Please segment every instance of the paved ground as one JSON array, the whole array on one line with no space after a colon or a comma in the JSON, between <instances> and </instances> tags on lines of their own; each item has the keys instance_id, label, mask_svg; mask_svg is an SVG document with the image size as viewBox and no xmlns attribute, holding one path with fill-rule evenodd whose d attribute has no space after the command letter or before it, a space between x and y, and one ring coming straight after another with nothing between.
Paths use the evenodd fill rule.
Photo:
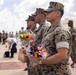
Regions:
<instances>
[{"instance_id":1,"label":"paved ground","mask_svg":"<svg viewBox=\"0 0 76 75\"><path fill-rule=\"evenodd\" d=\"M26 63L22 63L19 61L18 61L17 57L18 59L18 53L15 53L15 54L14 58L3 58L3 55L6 50L9 50L4 46L6 45L1 45L0 43L0 75L27 75L27 71L23 71L23 70L26 66ZM76 69L74 68L72 69L71 69L73 73L73 75L76 75ZM19 50L19 45L18 48Z\"/></svg>"},{"instance_id":2,"label":"paved ground","mask_svg":"<svg viewBox=\"0 0 76 75\"><path fill-rule=\"evenodd\" d=\"M3 55L6 50L9 50L4 46L6 45L1 45L0 43L0 75L27 75L27 71L23 71L26 66L26 63L23 63L17 60L18 56L18 52L17 54L16 52L14 58L3 58ZM18 48L19 50L19 45Z\"/></svg>"}]
</instances>

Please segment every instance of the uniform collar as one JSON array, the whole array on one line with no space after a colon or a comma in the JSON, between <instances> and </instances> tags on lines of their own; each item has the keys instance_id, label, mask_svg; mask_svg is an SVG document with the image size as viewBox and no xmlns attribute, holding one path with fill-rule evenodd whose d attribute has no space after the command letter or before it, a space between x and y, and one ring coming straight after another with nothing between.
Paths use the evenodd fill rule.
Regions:
<instances>
[{"instance_id":1,"label":"uniform collar","mask_svg":"<svg viewBox=\"0 0 76 75\"><path fill-rule=\"evenodd\" d=\"M45 21L41 23L36 31L37 32L41 29L44 24L45 26Z\"/></svg>"},{"instance_id":2,"label":"uniform collar","mask_svg":"<svg viewBox=\"0 0 76 75\"><path fill-rule=\"evenodd\" d=\"M61 25L59 21L57 24L53 26L52 24L51 27L52 28L54 28L62 26Z\"/></svg>"}]
</instances>

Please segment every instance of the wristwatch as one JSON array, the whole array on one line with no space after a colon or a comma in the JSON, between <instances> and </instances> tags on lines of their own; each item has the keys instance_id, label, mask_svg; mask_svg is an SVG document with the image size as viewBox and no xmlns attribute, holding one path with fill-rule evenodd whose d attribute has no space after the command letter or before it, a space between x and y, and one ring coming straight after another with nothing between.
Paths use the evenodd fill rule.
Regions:
<instances>
[{"instance_id":1,"label":"wristwatch","mask_svg":"<svg viewBox=\"0 0 76 75\"><path fill-rule=\"evenodd\" d=\"M42 63L43 60L40 60L39 63L39 64L43 64Z\"/></svg>"},{"instance_id":2,"label":"wristwatch","mask_svg":"<svg viewBox=\"0 0 76 75\"><path fill-rule=\"evenodd\" d=\"M44 64L42 62L47 58L45 58L39 61L39 64Z\"/></svg>"}]
</instances>

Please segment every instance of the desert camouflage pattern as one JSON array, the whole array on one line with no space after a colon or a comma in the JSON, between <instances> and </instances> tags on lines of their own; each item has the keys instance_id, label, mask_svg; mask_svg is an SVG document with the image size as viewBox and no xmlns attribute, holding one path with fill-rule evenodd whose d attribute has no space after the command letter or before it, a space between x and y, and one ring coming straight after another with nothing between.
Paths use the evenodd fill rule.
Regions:
<instances>
[{"instance_id":1,"label":"desert camouflage pattern","mask_svg":"<svg viewBox=\"0 0 76 75\"><path fill-rule=\"evenodd\" d=\"M34 16L40 14L44 14L45 15L44 9L40 8L36 8L36 9L35 13L31 14Z\"/></svg>"},{"instance_id":2,"label":"desert camouflage pattern","mask_svg":"<svg viewBox=\"0 0 76 75\"><path fill-rule=\"evenodd\" d=\"M29 16L25 21L35 21L35 18L33 16Z\"/></svg>"},{"instance_id":3,"label":"desert camouflage pattern","mask_svg":"<svg viewBox=\"0 0 76 75\"><path fill-rule=\"evenodd\" d=\"M35 41L34 42L34 46L38 47L38 45L39 47L42 40L43 36L46 31L50 26L46 25L46 22L44 22L41 26L40 24L39 30L35 31L36 35Z\"/></svg>"},{"instance_id":4,"label":"desert camouflage pattern","mask_svg":"<svg viewBox=\"0 0 76 75\"><path fill-rule=\"evenodd\" d=\"M44 10L48 12L54 10L64 10L64 5L58 2L52 2L52 0L49 4L49 6L47 10Z\"/></svg>"},{"instance_id":5,"label":"desert camouflage pattern","mask_svg":"<svg viewBox=\"0 0 76 75\"><path fill-rule=\"evenodd\" d=\"M67 53L68 57L65 61L64 61L61 63L56 64L52 65L45 65L41 64L40 67L40 68L42 72L43 73L39 75L72 75L71 72L70 67L69 69L68 59L70 55L71 39L71 35L69 31L65 31L60 25L60 23L59 23L55 26L50 28L49 31L46 32L43 39L42 40L41 46L44 48L46 48L48 51L48 57L53 55L57 53L57 49L56 44L59 42L63 42L64 41L68 43L69 43L68 54Z\"/></svg>"},{"instance_id":6,"label":"desert camouflage pattern","mask_svg":"<svg viewBox=\"0 0 76 75\"><path fill-rule=\"evenodd\" d=\"M70 31L72 35L72 49L71 56L72 60L76 63L76 29L71 28Z\"/></svg>"},{"instance_id":7,"label":"desert camouflage pattern","mask_svg":"<svg viewBox=\"0 0 76 75\"><path fill-rule=\"evenodd\" d=\"M45 31L50 27L46 25L46 22L44 22L43 24L42 22L42 26L41 24L38 29L33 31L36 35L35 42L34 40L33 44L35 47L40 46L41 40L42 42L43 35L45 32ZM29 61L28 63L28 75L43 75L41 74L42 72L40 68L34 69L30 63ZM39 67L39 66L38 65L38 67Z\"/></svg>"}]
</instances>

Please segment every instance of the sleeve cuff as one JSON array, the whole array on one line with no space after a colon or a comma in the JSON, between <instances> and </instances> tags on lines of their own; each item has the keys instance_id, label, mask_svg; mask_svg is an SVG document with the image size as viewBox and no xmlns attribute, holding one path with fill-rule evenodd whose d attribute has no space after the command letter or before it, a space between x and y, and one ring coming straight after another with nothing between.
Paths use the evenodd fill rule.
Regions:
<instances>
[{"instance_id":1,"label":"sleeve cuff","mask_svg":"<svg viewBox=\"0 0 76 75\"><path fill-rule=\"evenodd\" d=\"M58 42L57 44L56 42L56 46L57 50L59 48L68 48L69 50L69 43L67 42Z\"/></svg>"}]
</instances>

